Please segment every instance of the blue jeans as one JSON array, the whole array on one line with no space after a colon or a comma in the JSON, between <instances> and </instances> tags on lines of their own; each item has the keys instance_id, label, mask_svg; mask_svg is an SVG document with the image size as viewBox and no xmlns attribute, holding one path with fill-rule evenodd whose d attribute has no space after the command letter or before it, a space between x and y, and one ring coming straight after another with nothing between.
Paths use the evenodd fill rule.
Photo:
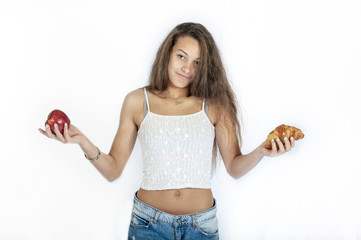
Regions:
<instances>
[{"instance_id":1,"label":"blue jeans","mask_svg":"<svg viewBox=\"0 0 361 240\"><path fill-rule=\"evenodd\" d=\"M218 231L218 223L216 215L216 203L214 200L214 205L212 208L202 212L194 214L182 215L174 215L163 212L148 205L139 200L135 195L132 215L129 229L128 240L201 240L199 239L215 240L219 240Z\"/></svg>"}]
</instances>

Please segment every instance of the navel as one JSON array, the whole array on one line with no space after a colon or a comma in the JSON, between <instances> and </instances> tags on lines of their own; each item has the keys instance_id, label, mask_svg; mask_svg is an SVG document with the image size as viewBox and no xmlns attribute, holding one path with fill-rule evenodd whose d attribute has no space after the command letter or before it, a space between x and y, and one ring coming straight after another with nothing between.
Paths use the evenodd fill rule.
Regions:
<instances>
[{"instance_id":1,"label":"navel","mask_svg":"<svg viewBox=\"0 0 361 240\"><path fill-rule=\"evenodd\" d=\"M177 197L180 197L181 194L179 190L178 189L175 193L176 198Z\"/></svg>"}]
</instances>

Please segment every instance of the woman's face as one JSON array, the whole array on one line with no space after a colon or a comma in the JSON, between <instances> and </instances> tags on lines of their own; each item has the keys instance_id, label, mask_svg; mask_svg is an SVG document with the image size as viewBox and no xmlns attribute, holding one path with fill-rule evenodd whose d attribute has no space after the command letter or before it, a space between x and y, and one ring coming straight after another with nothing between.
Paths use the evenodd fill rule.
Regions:
<instances>
[{"instance_id":1,"label":"woman's face","mask_svg":"<svg viewBox=\"0 0 361 240\"><path fill-rule=\"evenodd\" d=\"M171 52L168 66L168 70L169 84L173 86L173 87L184 88L188 87L193 80L197 73L201 59L200 58L200 47L199 42L195 39L188 36L178 38L177 42L173 47Z\"/></svg>"}]
</instances>

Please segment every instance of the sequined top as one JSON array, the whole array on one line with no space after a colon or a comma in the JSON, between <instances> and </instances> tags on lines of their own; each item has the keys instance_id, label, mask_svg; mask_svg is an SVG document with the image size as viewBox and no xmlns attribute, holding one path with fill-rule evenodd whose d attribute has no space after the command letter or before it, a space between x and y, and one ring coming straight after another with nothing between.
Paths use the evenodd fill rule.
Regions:
<instances>
[{"instance_id":1,"label":"sequined top","mask_svg":"<svg viewBox=\"0 0 361 240\"><path fill-rule=\"evenodd\" d=\"M211 188L212 168L212 153L215 134L215 129L204 110L205 104L203 100L202 110L193 114L172 116L155 114L150 109L146 89L144 89L146 104L148 111L138 130L138 136L142 151L143 167L143 177L141 187L146 190L159 190L189 188L200 188L207 189Z\"/></svg>"}]
</instances>

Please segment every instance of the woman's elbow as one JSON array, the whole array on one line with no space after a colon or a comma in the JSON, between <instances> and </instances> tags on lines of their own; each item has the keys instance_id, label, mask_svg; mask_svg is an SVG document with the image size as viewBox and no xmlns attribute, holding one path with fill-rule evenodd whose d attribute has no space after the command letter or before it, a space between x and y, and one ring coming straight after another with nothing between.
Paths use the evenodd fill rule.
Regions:
<instances>
[{"instance_id":1,"label":"woman's elbow","mask_svg":"<svg viewBox=\"0 0 361 240\"><path fill-rule=\"evenodd\" d=\"M118 179L121 175L121 173L115 173L117 174L107 175L109 176L104 176L108 182L113 182Z\"/></svg>"},{"instance_id":2,"label":"woman's elbow","mask_svg":"<svg viewBox=\"0 0 361 240\"><path fill-rule=\"evenodd\" d=\"M238 172L236 172L231 169L227 169L227 172L233 179L237 180L243 176L245 174Z\"/></svg>"},{"instance_id":3,"label":"woman's elbow","mask_svg":"<svg viewBox=\"0 0 361 240\"><path fill-rule=\"evenodd\" d=\"M231 174L230 175L233 179L237 180L242 177L241 175Z\"/></svg>"},{"instance_id":4,"label":"woman's elbow","mask_svg":"<svg viewBox=\"0 0 361 240\"><path fill-rule=\"evenodd\" d=\"M121 161L115 161L117 160L113 157L114 164L111 168L107 175L106 176L104 175L105 178L110 182L112 182L116 180L122 175L125 165L126 164L121 164L120 165Z\"/></svg>"},{"instance_id":5,"label":"woman's elbow","mask_svg":"<svg viewBox=\"0 0 361 240\"><path fill-rule=\"evenodd\" d=\"M111 178L109 177L105 179L109 182L113 182L118 178Z\"/></svg>"},{"instance_id":6,"label":"woman's elbow","mask_svg":"<svg viewBox=\"0 0 361 240\"><path fill-rule=\"evenodd\" d=\"M119 178L120 177L110 177L106 178L108 182L113 182Z\"/></svg>"}]
</instances>

